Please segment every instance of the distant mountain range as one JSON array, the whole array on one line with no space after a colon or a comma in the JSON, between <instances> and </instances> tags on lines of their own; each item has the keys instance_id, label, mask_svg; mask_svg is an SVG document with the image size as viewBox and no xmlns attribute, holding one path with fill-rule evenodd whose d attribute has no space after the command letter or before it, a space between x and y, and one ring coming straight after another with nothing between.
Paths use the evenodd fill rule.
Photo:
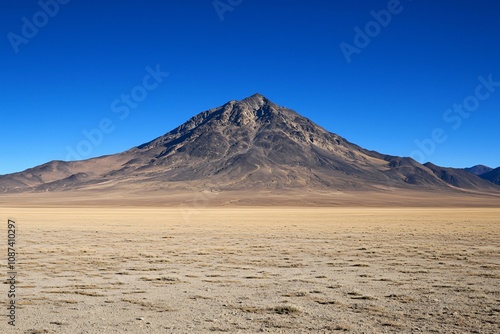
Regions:
<instances>
[{"instance_id":1,"label":"distant mountain range","mask_svg":"<svg viewBox=\"0 0 500 334\"><path fill-rule=\"evenodd\" d=\"M482 165L477 165L472 167L463 169L468 172L478 176L482 178L498 185L500 185L500 167L493 169L493 168Z\"/></svg>"},{"instance_id":2,"label":"distant mountain range","mask_svg":"<svg viewBox=\"0 0 500 334\"><path fill-rule=\"evenodd\" d=\"M481 175L490 171L494 169L492 168L487 166L481 165L475 165L475 166L468 168L464 168L466 171L475 175Z\"/></svg>"},{"instance_id":3,"label":"distant mountain range","mask_svg":"<svg viewBox=\"0 0 500 334\"><path fill-rule=\"evenodd\" d=\"M388 191L407 190L430 191L500 193L498 168L484 173L489 168L476 166L468 170L439 167L430 163L421 164L410 158L387 155L365 149L348 141L337 134L331 133L294 111L277 105L260 94L256 94L240 101L230 101L219 107L202 112L178 127L160 137L122 153L81 161L54 161L17 173L0 176L0 192L57 192L69 190L95 189L121 192L133 186L138 192L196 189L215 191L236 190L297 190L314 189L342 191Z\"/></svg>"}]
</instances>

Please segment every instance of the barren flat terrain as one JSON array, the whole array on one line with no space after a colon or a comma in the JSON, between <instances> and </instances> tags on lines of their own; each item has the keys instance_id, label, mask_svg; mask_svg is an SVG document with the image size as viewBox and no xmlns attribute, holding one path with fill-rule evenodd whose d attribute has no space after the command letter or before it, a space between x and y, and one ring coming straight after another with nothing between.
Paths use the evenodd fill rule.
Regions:
<instances>
[{"instance_id":1,"label":"barren flat terrain","mask_svg":"<svg viewBox=\"0 0 500 334\"><path fill-rule=\"evenodd\" d=\"M5 227L0 236L2 254L6 254L7 217L17 222L17 304L17 326L13 331L4 319L0 324L0 332L33 333L253 333L260 332L283 333L326 332L379 333L496 333L500 324L500 208L292 208L288 207L136 208L91 207L69 208L2 208L0 212ZM1 290L2 313L6 313L6 287Z\"/></svg>"}]
</instances>

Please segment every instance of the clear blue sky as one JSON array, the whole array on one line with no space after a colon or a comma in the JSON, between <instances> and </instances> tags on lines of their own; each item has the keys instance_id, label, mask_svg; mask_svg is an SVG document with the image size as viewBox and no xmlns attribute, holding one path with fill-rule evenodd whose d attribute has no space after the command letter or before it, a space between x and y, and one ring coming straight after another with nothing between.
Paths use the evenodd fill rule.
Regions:
<instances>
[{"instance_id":1,"label":"clear blue sky","mask_svg":"<svg viewBox=\"0 0 500 334\"><path fill-rule=\"evenodd\" d=\"M65 160L69 149L80 149L84 158L120 152L164 134L201 111L259 92L275 102L295 110L330 131L366 148L393 155L413 156L445 166L463 167L480 163L495 167L500 166L500 82L500 47L500 2L493 0L401 0L399 5L392 0L320 0L219 0L215 9L213 0L173 0L169 1L135 0L61 0L57 10L54 0L41 0L47 4L45 11L37 1L18 0L0 2L0 102L2 133L0 144L0 174L18 171L52 160ZM81 143L87 139L82 132L98 129L103 119L107 132L95 137L90 149ZM170 74L158 83L147 74L157 69ZM456 104L468 103L469 112L446 111ZM389 8L390 20L382 14L377 24L371 11L379 12ZM340 44L348 45L358 48L346 58ZM371 35L369 43L358 36L355 27ZM481 87L480 75L487 82L490 74L493 84ZM121 98L134 92L137 99L127 102ZM423 149L414 141L424 142Z\"/></svg>"}]
</instances>

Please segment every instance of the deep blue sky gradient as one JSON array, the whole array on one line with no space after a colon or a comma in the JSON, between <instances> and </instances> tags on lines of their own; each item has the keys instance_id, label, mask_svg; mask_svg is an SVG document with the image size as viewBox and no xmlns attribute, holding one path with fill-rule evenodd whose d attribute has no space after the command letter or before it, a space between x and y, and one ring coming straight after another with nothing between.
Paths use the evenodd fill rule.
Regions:
<instances>
[{"instance_id":1,"label":"deep blue sky gradient","mask_svg":"<svg viewBox=\"0 0 500 334\"><path fill-rule=\"evenodd\" d=\"M390 1L384 0L293 0L244 0L220 18L211 0L140 1L124 0L117 1L71 0L59 9L27 44L19 44L17 54L8 38L9 32L22 36L23 16L30 21L41 8L37 1L17 0L0 2L0 104L2 132L0 143L0 174L15 172L52 160L64 160L68 155L68 147L75 149L86 138L81 131L97 129L102 119L111 119L113 128L84 158L120 152L164 134L201 111L259 92L278 104L291 108L327 129L365 148L400 156L410 156L420 149L414 140L434 145L434 150L422 154L424 160L443 166L464 167L480 163L495 167L500 166L500 86L459 124L442 119L448 109L475 93L479 75L500 82L500 2L492 0L401 0L401 12L392 16L391 21L348 63L339 46L343 42L354 45L355 26L362 28L374 19L370 12L386 9ZM149 68L157 67L170 74L122 120L110 105L141 83ZM441 128L447 140L428 143L435 128Z\"/></svg>"}]
</instances>

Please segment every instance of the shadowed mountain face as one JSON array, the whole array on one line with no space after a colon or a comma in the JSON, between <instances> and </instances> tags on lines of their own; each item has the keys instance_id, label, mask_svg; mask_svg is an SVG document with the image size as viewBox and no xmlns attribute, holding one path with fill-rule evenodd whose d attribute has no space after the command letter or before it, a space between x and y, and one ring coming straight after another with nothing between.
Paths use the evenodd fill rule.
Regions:
<instances>
[{"instance_id":1,"label":"shadowed mountain face","mask_svg":"<svg viewBox=\"0 0 500 334\"><path fill-rule=\"evenodd\" d=\"M491 182L495 184L500 185L500 167L497 168L490 171L480 175L480 177Z\"/></svg>"},{"instance_id":2,"label":"shadowed mountain face","mask_svg":"<svg viewBox=\"0 0 500 334\"><path fill-rule=\"evenodd\" d=\"M257 94L240 101L231 101L220 107L203 112L163 136L119 154L82 161L69 162L55 161L18 173L0 176L0 192L35 191L57 191L73 189L136 189L140 191L175 189L224 190L269 189L392 190L398 189L499 191L500 187L462 170L446 169L430 164L422 165L412 159L384 155L364 149L335 134L329 132L293 111L276 105L261 95Z\"/></svg>"},{"instance_id":3,"label":"shadowed mountain face","mask_svg":"<svg viewBox=\"0 0 500 334\"><path fill-rule=\"evenodd\" d=\"M490 188L491 185L485 183L483 179L479 177L471 177L470 173L462 169L446 168L437 166L431 163L426 163L425 166L432 170L435 175L445 182L454 186L458 188L467 189L481 188L486 189Z\"/></svg>"},{"instance_id":4,"label":"shadowed mountain face","mask_svg":"<svg viewBox=\"0 0 500 334\"><path fill-rule=\"evenodd\" d=\"M464 168L464 170L475 175L479 176L492 170L493 168L487 166L481 165L475 165L475 166L467 168Z\"/></svg>"}]
</instances>

